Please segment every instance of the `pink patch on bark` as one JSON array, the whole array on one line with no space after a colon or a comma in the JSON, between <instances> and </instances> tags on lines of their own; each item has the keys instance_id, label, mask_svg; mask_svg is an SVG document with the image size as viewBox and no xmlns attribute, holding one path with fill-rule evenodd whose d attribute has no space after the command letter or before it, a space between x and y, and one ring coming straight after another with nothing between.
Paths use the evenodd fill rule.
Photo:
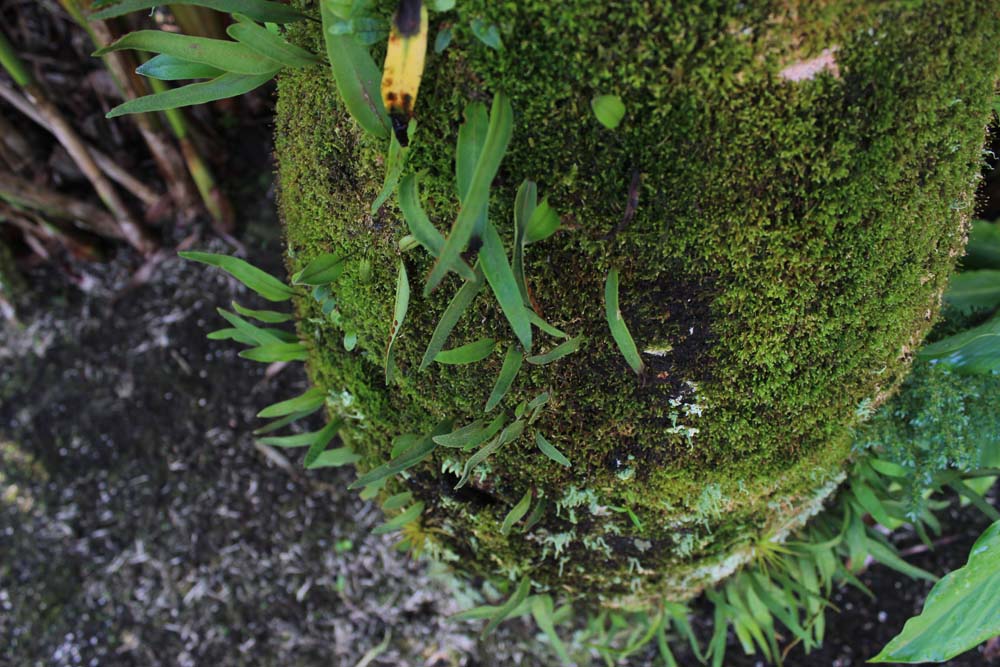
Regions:
<instances>
[{"instance_id":1,"label":"pink patch on bark","mask_svg":"<svg viewBox=\"0 0 1000 667\"><path fill-rule=\"evenodd\" d=\"M818 56L809 60L796 63L785 68L779 74L786 80L796 82L813 79L823 71L829 71L834 77L839 78L839 68L835 58L835 48L827 48Z\"/></svg>"}]
</instances>

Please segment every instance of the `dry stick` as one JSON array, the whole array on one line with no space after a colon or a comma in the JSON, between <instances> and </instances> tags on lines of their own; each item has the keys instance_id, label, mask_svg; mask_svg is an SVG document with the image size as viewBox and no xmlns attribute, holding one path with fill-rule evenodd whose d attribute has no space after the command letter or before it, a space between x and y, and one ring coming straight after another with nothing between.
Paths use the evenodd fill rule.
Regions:
<instances>
[{"instance_id":1,"label":"dry stick","mask_svg":"<svg viewBox=\"0 0 1000 667\"><path fill-rule=\"evenodd\" d=\"M62 246L75 255L90 261L97 261L101 259L102 253L92 240L75 229L67 229L60 225L24 208L16 208L0 202L0 222L7 222L22 230L24 240L34 252L44 259L49 259L49 252L42 244L42 240L54 242Z\"/></svg>"},{"instance_id":2,"label":"dry stick","mask_svg":"<svg viewBox=\"0 0 1000 667\"><path fill-rule=\"evenodd\" d=\"M108 156L89 144L84 144L93 157L99 168L112 180L120 185L149 207L159 202L161 195L153 190L137 179ZM51 129L47 122L25 97L4 82L0 80L0 96L17 110L44 129L51 132Z\"/></svg>"},{"instance_id":3,"label":"dry stick","mask_svg":"<svg viewBox=\"0 0 1000 667\"><path fill-rule=\"evenodd\" d=\"M13 47L0 32L0 63L8 72L43 118L47 121L51 132L64 147L91 183L101 200L112 213L122 236L141 253L148 254L156 250L156 244L135 221L117 192L98 167L83 141L55 105L48 100L30 73L17 56Z\"/></svg>"},{"instance_id":4,"label":"dry stick","mask_svg":"<svg viewBox=\"0 0 1000 667\"><path fill-rule=\"evenodd\" d=\"M124 231L107 211L91 204L36 184L4 171L0 171L0 198L17 206L39 211L50 216L76 222L81 226L102 236L125 240Z\"/></svg>"}]
</instances>

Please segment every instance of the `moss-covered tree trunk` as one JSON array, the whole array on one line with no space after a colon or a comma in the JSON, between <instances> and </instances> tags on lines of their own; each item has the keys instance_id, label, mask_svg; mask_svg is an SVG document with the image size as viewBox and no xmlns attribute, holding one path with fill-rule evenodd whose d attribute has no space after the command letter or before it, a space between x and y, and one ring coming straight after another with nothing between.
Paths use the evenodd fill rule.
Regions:
<instances>
[{"instance_id":1,"label":"moss-covered tree trunk","mask_svg":"<svg viewBox=\"0 0 1000 667\"><path fill-rule=\"evenodd\" d=\"M465 104L506 91L516 112L513 139L491 193L490 218L509 244L515 191L523 179L533 179L563 220L560 233L528 249L526 268L533 305L548 322L587 341L579 351L549 366L525 364L496 414L548 390L552 398L522 436L490 456L460 491L454 488L469 452L439 446L424 463L388 481L381 494L409 491L426 505L421 520L405 529L412 543L470 572L518 580L528 574L535 586L620 603L661 595L682 600L749 560L757 541L780 538L815 512L841 479L858 415L891 393L937 312L940 295L963 243L998 66L1000 10L995 2L640 2L459 0L454 11L431 14L431 37L449 27L453 40L442 53L430 52L416 111L418 126L406 168L421 172L422 206L445 234L458 211L454 177L455 140ZM281 203L293 269L324 251L350 254L353 266L334 286L339 311L332 322L311 298L298 301L300 330L311 348L311 377L330 393L329 408L349 420L343 437L363 456L362 471L384 463L401 434L427 434L444 419L461 425L482 417L506 347L475 365L418 367L431 332L461 280L453 274L427 298L420 293L432 259L424 252L401 253L397 241L408 232L393 199L372 214L369 208L383 184L385 143L363 134L345 113L326 67L285 74L280 81L277 138ZM648 368L640 382L608 333L603 284L611 267L621 269L621 310ZM515 338L487 288L449 338L449 348L488 336L507 344ZM386 387L383 366L400 260L411 277L413 297L396 348L397 379ZM501 521L529 490L533 505L546 500L537 524L502 534ZM616 131L601 126L590 109L593 96L620 95L627 113ZM571 459L572 467L560 466L535 447L538 432ZM476 37L471 25L497 27L503 46L495 50ZM299 42L323 51L318 26L297 32ZM560 342L536 330L535 353ZM344 331L357 334L357 348L345 350ZM388 17L394 3L382 1L378 11Z\"/></svg>"}]
</instances>

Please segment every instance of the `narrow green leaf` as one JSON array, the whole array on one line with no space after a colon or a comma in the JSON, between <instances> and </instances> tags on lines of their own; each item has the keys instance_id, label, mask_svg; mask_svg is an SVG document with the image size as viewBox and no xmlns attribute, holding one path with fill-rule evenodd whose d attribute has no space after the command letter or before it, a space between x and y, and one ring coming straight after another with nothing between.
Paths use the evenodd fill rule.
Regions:
<instances>
[{"instance_id":1,"label":"narrow green leaf","mask_svg":"<svg viewBox=\"0 0 1000 667\"><path fill-rule=\"evenodd\" d=\"M302 284L312 286L318 286L328 284L337 280L343 272L346 266L346 259L334 253L328 253L317 256L312 260L297 274L293 277L296 284Z\"/></svg>"},{"instance_id":2,"label":"narrow green leaf","mask_svg":"<svg viewBox=\"0 0 1000 667\"><path fill-rule=\"evenodd\" d=\"M506 418L501 413L488 424L484 426L480 419L450 433L433 437L435 441L442 446L456 448L470 449L484 442L498 433L503 428Z\"/></svg>"},{"instance_id":3,"label":"narrow green leaf","mask_svg":"<svg viewBox=\"0 0 1000 667\"><path fill-rule=\"evenodd\" d=\"M308 469L314 469L330 467L339 467L353 464L361 460L361 456L357 454L349 447L344 446L337 448L323 451L313 460L304 466Z\"/></svg>"},{"instance_id":4,"label":"narrow green leaf","mask_svg":"<svg viewBox=\"0 0 1000 667\"><path fill-rule=\"evenodd\" d=\"M390 137L390 145L385 164L386 171L382 188L370 208L371 215L375 215L391 195L399 183L409 150L400 144L394 132ZM416 121L411 120L409 128L411 134Z\"/></svg>"},{"instance_id":5,"label":"narrow green leaf","mask_svg":"<svg viewBox=\"0 0 1000 667\"><path fill-rule=\"evenodd\" d=\"M181 258L214 266L225 271L249 288L268 300L274 302L286 301L294 295L294 291L280 280L265 272L238 258L226 255L191 251L178 252Z\"/></svg>"},{"instance_id":6,"label":"narrow green leaf","mask_svg":"<svg viewBox=\"0 0 1000 667\"><path fill-rule=\"evenodd\" d=\"M261 322L275 324L291 321L295 316L291 313L287 313L270 310L257 310L246 308L235 302L231 302L233 307L240 314L257 320Z\"/></svg>"},{"instance_id":7,"label":"narrow green leaf","mask_svg":"<svg viewBox=\"0 0 1000 667\"><path fill-rule=\"evenodd\" d=\"M965 256L961 261L962 269L1000 269L1000 225L994 222L989 222L982 220L975 220L972 224Z\"/></svg>"},{"instance_id":8,"label":"narrow green leaf","mask_svg":"<svg viewBox=\"0 0 1000 667\"><path fill-rule=\"evenodd\" d=\"M438 30L434 43L434 52L438 54L443 53L451 43L452 39L452 31L450 27L445 27Z\"/></svg>"},{"instance_id":9,"label":"narrow green leaf","mask_svg":"<svg viewBox=\"0 0 1000 667\"><path fill-rule=\"evenodd\" d=\"M408 174L400 181L397 197L398 204L410 231L414 238L430 252L432 256L438 257L445 243L444 237L430 221L423 209L419 198L418 178L416 174ZM470 281L476 280L477 275L464 260L459 259L453 267L465 280Z\"/></svg>"},{"instance_id":10,"label":"narrow green leaf","mask_svg":"<svg viewBox=\"0 0 1000 667\"><path fill-rule=\"evenodd\" d=\"M636 374L640 376L644 373L644 366L635 343L622 317L619 305L619 273L617 269L611 269L608 275L605 287L605 304L606 316L613 338L629 365Z\"/></svg>"},{"instance_id":11,"label":"narrow green leaf","mask_svg":"<svg viewBox=\"0 0 1000 667\"><path fill-rule=\"evenodd\" d=\"M90 15L91 20L105 20L133 12L152 9L164 5L193 5L205 7L229 14L241 13L261 22L286 23L297 21L307 17L286 4L264 0L122 0L118 2L94 2L94 8L107 7Z\"/></svg>"},{"instance_id":12,"label":"narrow green leaf","mask_svg":"<svg viewBox=\"0 0 1000 667\"><path fill-rule=\"evenodd\" d=\"M136 69L136 73L151 78L168 81L198 79L212 79L225 74L222 70L205 64L192 62L174 56L159 54L143 63Z\"/></svg>"},{"instance_id":13,"label":"narrow green leaf","mask_svg":"<svg viewBox=\"0 0 1000 667\"><path fill-rule=\"evenodd\" d=\"M389 337L385 357L385 379L387 386L393 382L395 375L394 346L405 318L408 308L410 293L408 278L404 262L400 261L397 281L393 320L390 328Z\"/></svg>"},{"instance_id":14,"label":"narrow green leaf","mask_svg":"<svg viewBox=\"0 0 1000 667\"><path fill-rule=\"evenodd\" d=\"M358 124L367 132L378 138L387 138L390 133L390 122L381 97L381 72L368 51L353 35L335 35L330 29L337 19L326 0L321 0L320 5L323 29L328 58L331 64L338 90L346 108Z\"/></svg>"},{"instance_id":15,"label":"narrow green leaf","mask_svg":"<svg viewBox=\"0 0 1000 667\"><path fill-rule=\"evenodd\" d=\"M496 50L501 50L503 46L498 27L495 24L487 23L481 19L475 19L471 21L470 26L475 37L484 44L490 48Z\"/></svg>"},{"instance_id":16,"label":"narrow green leaf","mask_svg":"<svg viewBox=\"0 0 1000 667\"><path fill-rule=\"evenodd\" d=\"M233 17L239 22L229 25L226 30L228 36L259 54L290 68L301 68L308 67L321 62L320 58L302 48L290 43L278 35L257 24L247 17L236 13Z\"/></svg>"},{"instance_id":17,"label":"narrow green leaf","mask_svg":"<svg viewBox=\"0 0 1000 667\"><path fill-rule=\"evenodd\" d=\"M547 501L543 498L539 498L539 499L531 513L526 520L523 528L524 532L528 532L543 518L547 505Z\"/></svg>"},{"instance_id":18,"label":"narrow green leaf","mask_svg":"<svg viewBox=\"0 0 1000 667\"><path fill-rule=\"evenodd\" d=\"M517 439L524 432L525 422L521 420L517 420L508 426L492 441L480 449L468 459L464 467L462 476L455 487L456 490L465 485L475 468L504 445Z\"/></svg>"},{"instance_id":19,"label":"narrow green leaf","mask_svg":"<svg viewBox=\"0 0 1000 667\"><path fill-rule=\"evenodd\" d=\"M306 361L308 357L308 350L300 343L272 343L242 351L237 355L242 358L263 363L298 361Z\"/></svg>"},{"instance_id":20,"label":"narrow green leaf","mask_svg":"<svg viewBox=\"0 0 1000 667\"><path fill-rule=\"evenodd\" d=\"M392 510L401 508L410 502L413 498L413 494L410 492L402 492L389 497L382 505L383 510Z\"/></svg>"},{"instance_id":21,"label":"narrow green leaf","mask_svg":"<svg viewBox=\"0 0 1000 667\"><path fill-rule=\"evenodd\" d=\"M544 354L527 357L527 361L532 364L538 365L542 365L550 363L562 358L578 350L586 338L582 335L568 340L558 345L548 352Z\"/></svg>"},{"instance_id":22,"label":"narrow green leaf","mask_svg":"<svg viewBox=\"0 0 1000 667\"><path fill-rule=\"evenodd\" d=\"M292 413L265 425L253 431L253 435L262 435L273 432L291 424L296 421L312 414L319 410L323 406L320 405L313 408Z\"/></svg>"},{"instance_id":23,"label":"narrow green leaf","mask_svg":"<svg viewBox=\"0 0 1000 667\"><path fill-rule=\"evenodd\" d=\"M483 638L490 634L495 628L515 611L527 598L530 592L531 586L530 577L524 576L521 581L518 588L508 601L502 605L483 631L481 635Z\"/></svg>"},{"instance_id":24,"label":"narrow green leaf","mask_svg":"<svg viewBox=\"0 0 1000 667\"><path fill-rule=\"evenodd\" d=\"M437 446L433 439L433 435L438 435L448 432L451 427L451 421L445 421L438 425L433 433L420 439L407 449L388 462L372 470L358 478L349 488L354 489L361 488L388 478L418 464L427 458Z\"/></svg>"},{"instance_id":25,"label":"narrow green leaf","mask_svg":"<svg viewBox=\"0 0 1000 667\"><path fill-rule=\"evenodd\" d=\"M333 23L330 28L331 33L337 35L352 34L362 45L371 46L387 39L390 31L388 22L381 18L369 16L358 16Z\"/></svg>"},{"instance_id":26,"label":"narrow green leaf","mask_svg":"<svg viewBox=\"0 0 1000 667\"><path fill-rule=\"evenodd\" d=\"M321 431L315 431L282 436L271 436L259 438L258 441L262 444L282 448L293 448L311 446L323 432Z\"/></svg>"},{"instance_id":27,"label":"narrow green leaf","mask_svg":"<svg viewBox=\"0 0 1000 667\"><path fill-rule=\"evenodd\" d=\"M571 467L571 462L554 446L540 433L536 431L535 435L536 443L540 451L555 462L565 467Z\"/></svg>"},{"instance_id":28,"label":"narrow green leaf","mask_svg":"<svg viewBox=\"0 0 1000 667\"><path fill-rule=\"evenodd\" d=\"M543 320L539 315L529 308L526 308L528 318L531 323L545 333L554 337L568 339L570 335L560 330Z\"/></svg>"},{"instance_id":29,"label":"narrow green leaf","mask_svg":"<svg viewBox=\"0 0 1000 667\"><path fill-rule=\"evenodd\" d=\"M531 608L533 616L538 626L546 636L560 660L566 665L572 665L573 662L566 649L555 630L553 615L554 604L550 595L537 595L533 597Z\"/></svg>"},{"instance_id":30,"label":"narrow green leaf","mask_svg":"<svg viewBox=\"0 0 1000 667\"><path fill-rule=\"evenodd\" d=\"M484 274L504 314L525 351L530 351L532 344L532 328L516 279L505 254L502 242L494 226L488 223L484 232L483 245L480 254L480 263Z\"/></svg>"},{"instance_id":31,"label":"narrow green leaf","mask_svg":"<svg viewBox=\"0 0 1000 667\"><path fill-rule=\"evenodd\" d=\"M284 416L305 411L313 411L325 405L325 392L318 388L311 388L297 396L271 405L258 412L257 417L266 419Z\"/></svg>"},{"instance_id":32,"label":"narrow green leaf","mask_svg":"<svg viewBox=\"0 0 1000 667\"><path fill-rule=\"evenodd\" d=\"M591 101L591 106L594 113L601 124L610 129L616 129L621 122L625 114L625 106L620 97L616 95L602 95L594 97Z\"/></svg>"},{"instance_id":33,"label":"narrow green leaf","mask_svg":"<svg viewBox=\"0 0 1000 667\"><path fill-rule=\"evenodd\" d=\"M258 327L248 322L242 318L221 308L217 308L217 312L225 319L245 337L251 339L255 345L263 345L275 343L288 342L282 340L275 331Z\"/></svg>"},{"instance_id":34,"label":"narrow green leaf","mask_svg":"<svg viewBox=\"0 0 1000 667\"><path fill-rule=\"evenodd\" d=\"M473 237L473 231L488 205L490 187L498 171L511 137L513 126L513 112L509 99L502 93L497 93L494 97L485 140L470 181L466 195L462 200L461 209L438 259L429 276L425 288L425 294L429 294L441 281Z\"/></svg>"},{"instance_id":35,"label":"narrow green leaf","mask_svg":"<svg viewBox=\"0 0 1000 667\"><path fill-rule=\"evenodd\" d=\"M250 346L258 344L256 340L246 334L235 328L226 328L210 332L205 336L211 340L232 340Z\"/></svg>"},{"instance_id":36,"label":"narrow green leaf","mask_svg":"<svg viewBox=\"0 0 1000 667\"><path fill-rule=\"evenodd\" d=\"M535 183L529 180L524 180L520 186L516 195L514 209L514 242L512 264L512 270L523 301L524 305L530 305L524 268L524 251L526 232L529 221L533 216L537 205L537 187Z\"/></svg>"},{"instance_id":37,"label":"narrow green leaf","mask_svg":"<svg viewBox=\"0 0 1000 667\"><path fill-rule=\"evenodd\" d=\"M184 35L160 30L139 30L127 34L107 46L95 51L94 56L101 56L111 52L123 50L138 50L169 55L191 62L204 64L233 74L252 75L258 76L264 74L273 75L280 67L279 63L255 52L243 44L222 40Z\"/></svg>"},{"instance_id":38,"label":"narrow green leaf","mask_svg":"<svg viewBox=\"0 0 1000 667\"><path fill-rule=\"evenodd\" d=\"M1000 520L990 526L973 545L966 565L948 574L937 582L929 594L919 615L908 620L901 633L891 640L871 662L915 663L924 662L944 662L995 636L1000 635Z\"/></svg>"},{"instance_id":39,"label":"narrow green leaf","mask_svg":"<svg viewBox=\"0 0 1000 667\"><path fill-rule=\"evenodd\" d=\"M951 369L960 374L988 374L1000 369L1000 317L995 317L986 323L926 346L917 352L918 358L924 359Z\"/></svg>"},{"instance_id":40,"label":"narrow green leaf","mask_svg":"<svg viewBox=\"0 0 1000 667\"><path fill-rule=\"evenodd\" d=\"M276 72L260 75L245 75L226 73L212 80L196 83L133 99L111 109L106 115L108 119L130 114L154 112L202 104L245 94L265 84L273 78Z\"/></svg>"},{"instance_id":41,"label":"narrow green leaf","mask_svg":"<svg viewBox=\"0 0 1000 667\"><path fill-rule=\"evenodd\" d=\"M480 361L493 353L496 345L495 340L488 338L484 338L474 342L440 352L435 356L434 361L442 364L459 365L473 363Z\"/></svg>"},{"instance_id":42,"label":"narrow green leaf","mask_svg":"<svg viewBox=\"0 0 1000 667\"><path fill-rule=\"evenodd\" d=\"M405 511L387 522L378 526L372 530L372 535L379 535L398 531L411 522L417 520L423 512L425 506L423 502L417 502Z\"/></svg>"},{"instance_id":43,"label":"narrow green leaf","mask_svg":"<svg viewBox=\"0 0 1000 667\"><path fill-rule=\"evenodd\" d=\"M547 199L543 199L541 203L537 205L527 223L524 235L524 244L529 245L546 239L554 234L559 229L561 222L559 215L550 206Z\"/></svg>"},{"instance_id":44,"label":"narrow green leaf","mask_svg":"<svg viewBox=\"0 0 1000 667\"><path fill-rule=\"evenodd\" d=\"M474 173L486 142L490 119L485 105L479 102L470 102L463 111L464 121L459 129L455 160L457 193L460 201L465 201L471 186Z\"/></svg>"},{"instance_id":45,"label":"narrow green leaf","mask_svg":"<svg viewBox=\"0 0 1000 667\"><path fill-rule=\"evenodd\" d=\"M501 526L501 534L505 536L510 533L514 525L518 523L527 513L531 505L533 493L530 487L521 499L510 511L506 516Z\"/></svg>"},{"instance_id":46,"label":"narrow green leaf","mask_svg":"<svg viewBox=\"0 0 1000 667\"><path fill-rule=\"evenodd\" d=\"M1000 270L984 270L965 271L952 275L944 297L949 304L963 313L970 313L977 310L991 310L1000 305Z\"/></svg>"},{"instance_id":47,"label":"narrow green leaf","mask_svg":"<svg viewBox=\"0 0 1000 667\"><path fill-rule=\"evenodd\" d=\"M868 537L866 548L871 557L880 563L909 577L933 582L939 580L936 576L903 560L894 550L879 539L874 537Z\"/></svg>"},{"instance_id":48,"label":"narrow green leaf","mask_svg":"<svg viewBox=\"0 0 1000 667\"><path fill-rule=\"evenodd\" d=\"M887 528L893 530L903 525L904 521L891 516L884 507L870 487L862 482L856 482L851 487L851 492L865 511L876 521Z\"/></svg>"},{"instance_id":49,"label":"narrow green leaf","mask_svg":"<svg viewBox=\"0 0 1000 667\"><path fill-rule=\"evenodd\" d=\"M498 377L486 404L484 411L489 412L497 406L508 392L516 375L520 369L525 355L514 345L510 345L506 351L504 361Z\"/></svg>"},{"instance_id":50,"label":"narrow green leaf","mask_svg":"<svg viewBox=\"0 0 1000 667\"><path fill-rule=\"evenodd\" d=\"M437 356L442 351L449 336L461 317L472 303L485 283L485 279L477 263L476 272L476 278L463 284L450 302L437 324L426 349L419 368L423 371Z\"/></svg>"}]
</instances>

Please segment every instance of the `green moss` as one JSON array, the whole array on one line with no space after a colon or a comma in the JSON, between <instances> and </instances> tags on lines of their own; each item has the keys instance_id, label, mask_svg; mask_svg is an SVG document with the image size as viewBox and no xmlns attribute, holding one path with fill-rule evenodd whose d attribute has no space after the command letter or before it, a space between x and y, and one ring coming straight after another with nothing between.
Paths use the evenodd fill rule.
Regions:
<instances>
[{"instance_id":1,"label":"green moss","mask_svg":"<svg viewBox=\"0 0 1000 667\"><path fill-rule=\"evenodd\" d=\"M464 105L503 89L512 99L516 116L514 138L493 189L490 216L509 243L514 192L522 179L533 178L563 218L564 231L530 249L525 262L533 295L548 322L588 340L581 351L546 367L525 365L501 407L506 410L548 388L554 397L524 437L497 452L467 488L455 492L455 450L442 451L386 486L390 493L408 488L427 505L421 533L460 559L460 570L514 579L527 572L538 587L632 601L659 594L684 599L733 569L760 535L777 534L812 512L842 474L859 405L880 402L906 373L909 357L935 316L939 297L963 236L998 66L992 54L1000 36L1000 15L991 2L931 2L918 9L896 9L908 3L620 3L469 0L450 13L432 15L432 31L451 24L455 39L442 55L430 54L417 108L418 126L409 165L422 172L424 204L432 221L447 230L456 213L453 148ZM382 185L384 146L360 134L339 105L329 72L319 67L282 76L279 87L277 146L281 195L292 269L323 251L340 250L370 262L371 280L349 271L336 285L339 308L360 342L351 354L308 298L299 301L301 332L312 347L310 370L317 385L351 396L354 428L346 436L371 467L386 461L395 435L428 432L444 417L465 423L480 416L503 355L472 366L417 369L427 339L458 281L451 277L427 300L416 286L431 266L422 250L402 256L414 281L409 315L397 344L398 386L385 388L381 364L390 322L403 221L392 203L372 215L368 209ZM608 268L620 268L622 312L640 349L671 347L665 354L646 355L650 381L639 384L609 335L601 298ZM486 291L452 334L449 344L514 337ZM500 524L512 506L531 487L551 508L532 531L500 535ZM834 47L838 71L795 82L782 78L783 68ZM627 105L625 120L615 132L601 127L588 107L594 94L618 94ZM477 18L498 25L505 49L488 49L467 28ZM568 470L535 449L532 429L538 429L574 463ZM641 174L639 205L629 225L621 225L634 172ZM318 29L305 25L294 38L318 49Z\"/></svg>"}]
</instances>

